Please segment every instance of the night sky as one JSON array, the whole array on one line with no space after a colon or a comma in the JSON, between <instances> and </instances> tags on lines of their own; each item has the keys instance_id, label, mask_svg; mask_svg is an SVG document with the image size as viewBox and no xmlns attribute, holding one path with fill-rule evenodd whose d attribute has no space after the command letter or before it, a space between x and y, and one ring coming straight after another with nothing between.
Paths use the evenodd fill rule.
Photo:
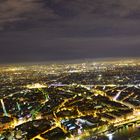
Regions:
<instances>
[{"instance_id":1,"label":"night sky","mask_svg":"<svg viewBox=\"0 0 140 140\"><path fill-rule=\"evenodd\" d=\"M37 62L63 60L69 60L91 58L121 57L140 57L140 0L0 0L0 63L7 63L30 62Z\"/></svg>"}]
</instances>

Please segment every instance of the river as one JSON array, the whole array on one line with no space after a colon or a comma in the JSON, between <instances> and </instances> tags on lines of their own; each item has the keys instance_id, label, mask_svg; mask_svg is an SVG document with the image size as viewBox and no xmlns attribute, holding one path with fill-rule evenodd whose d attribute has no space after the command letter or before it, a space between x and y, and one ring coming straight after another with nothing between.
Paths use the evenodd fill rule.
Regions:
<instances>
[{"instance_id":1,"label":"river","mask_svg":"<svg viewBox=\"0 0 140 140\"><path fill-rule=\"evenodd\" d=\"M101 137L97 140L140 140L140 128L139 128L135 125L131 126L128 127L128 126L122 128L115 131L115 133L107 134L109 135Z\"/></svg>"}]
</instances>

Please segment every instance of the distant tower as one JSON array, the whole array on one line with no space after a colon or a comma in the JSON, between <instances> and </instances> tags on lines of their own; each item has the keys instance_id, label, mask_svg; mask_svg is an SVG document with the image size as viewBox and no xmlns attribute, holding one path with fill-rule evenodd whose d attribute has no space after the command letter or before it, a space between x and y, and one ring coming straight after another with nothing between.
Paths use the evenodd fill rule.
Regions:
<instances>
[{"instance_id":1,"label":"distant tower","mask_svg":"<svg viewBox=\"0 0 140 140\"><path fill-rule=\"evenodd\" d=\"M0 100L1 102L1 103L3 110L5 116L8 116L8 114L6 110L5 105L3 101L3 99Z\"/></svg>"}]
</instances>

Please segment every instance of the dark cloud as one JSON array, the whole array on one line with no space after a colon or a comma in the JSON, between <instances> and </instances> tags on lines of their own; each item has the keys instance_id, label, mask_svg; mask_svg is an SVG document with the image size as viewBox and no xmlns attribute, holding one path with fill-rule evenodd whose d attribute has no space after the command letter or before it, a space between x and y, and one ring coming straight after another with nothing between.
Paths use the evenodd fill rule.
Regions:
<instances>
[{"instance_id":1,"label":"dark cloud","mask_svg":"<svg viewBox=\"0 0 140 140\"><path fill-rule=\"evenodd\" d=\"M10 62L37 61L53 60L74 59L82 58L105 57L113 57L139 56L140 48L140 43L139 39L140 35L140 1L136 0L0 0L0 63Z\"/></svg>"},{"instance_id":2,"label":"dark cloud","mask_svg":"<svg viewBox=\"0 0 140 140\"><path fill-rule=\"evenodd\" d=\"M9 28L13 28L16 29L16 25L25 24L25 28L28 27L28 24L31 25L30 27L34 24L38 25L37 24L39 20L48 19L53 19L57 18L56 14L54 14L53 10L47 7L43 8L44 4L43 1L35 0L7 0L3 1L4 0L0 1L0 24L1 28L5 29Z\"/></svg>"},{"instance_id":3,"label":"dark cloud","mask_svg":"<svg viewBox=\"0 0 140 140\"><path fill-rule=\"evenodd\" d=\"M134 18L138 19L140 14L140 1L136 0L84 0L1 0L0 3L0 23L1 29L4 28L16 28L16 25L25 24L24 28L25 27L29 25L32 27L44 24L46 25L48 22L53 20L58 21L64 21L73 18L81 18L84 20L85 16L87 18L96 20L96 18L104 18L102 17L109 18Z\"/></svg>"},{"instance_id":4,"label":"dark cloud","mask_svg":"<svg viewBox=\"0 0 140 140\"><path fill-rule=\"evenodd\" d=\"M105 37L101 36L97 37L62 37L55 37L52 39L48 39L48 37L45 37L44 34L39 33L38 35L31 33L27 37L27 34L24 34L20 35L19 33L14 36L9 35L10 37L6 35L5 39L0 39L0 42L6 47L0 48L0 62L23 62L42 61L61 60L65 60L82 59L86 58L105 57L126 57L130 56L132 57L136 56L136 57L140 56L140 49L139 45L140 43L140 39L139 41L140 36L114 37L115 36ZM7 37L9 38L7 42ZM38 39L39 37L40 35L40 39Z\"/></svg>"}]
</instances>

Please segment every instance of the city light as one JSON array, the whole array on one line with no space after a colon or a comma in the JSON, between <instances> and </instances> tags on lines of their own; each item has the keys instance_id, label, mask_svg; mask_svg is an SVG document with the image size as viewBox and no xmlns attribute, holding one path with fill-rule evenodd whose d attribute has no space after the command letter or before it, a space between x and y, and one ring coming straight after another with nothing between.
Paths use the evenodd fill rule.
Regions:
<instances>
[{"instance_id":1,"label":"city light","mask_svg":"<svg viewBox=\"0 0 140 140\"><path fill-rule=\"evenodd\" d=\"M117 133L123 133L123 128L131 128L139 129L140 123L140 96L139 92L140 88L139 71L140 65L138 60L133 60L126 64L120 64L123 62L96 62L93 67L93 62L72 64L51 65L47 66L47 65L40 66L36 65L32 66L13 67L1 68L0 72L2 79L1 77L0 101L1 103L0 108L1 112L0 121L0 140L3 137L7 139L32 139L30 140L38 139L43 140L47 139L68 140L78 140L99 139L106 139L111 140L115 139ZM132 61L135 65L131 65ZM8 133L10 135L4 135Z\"/></svg>"}]
</instances>

